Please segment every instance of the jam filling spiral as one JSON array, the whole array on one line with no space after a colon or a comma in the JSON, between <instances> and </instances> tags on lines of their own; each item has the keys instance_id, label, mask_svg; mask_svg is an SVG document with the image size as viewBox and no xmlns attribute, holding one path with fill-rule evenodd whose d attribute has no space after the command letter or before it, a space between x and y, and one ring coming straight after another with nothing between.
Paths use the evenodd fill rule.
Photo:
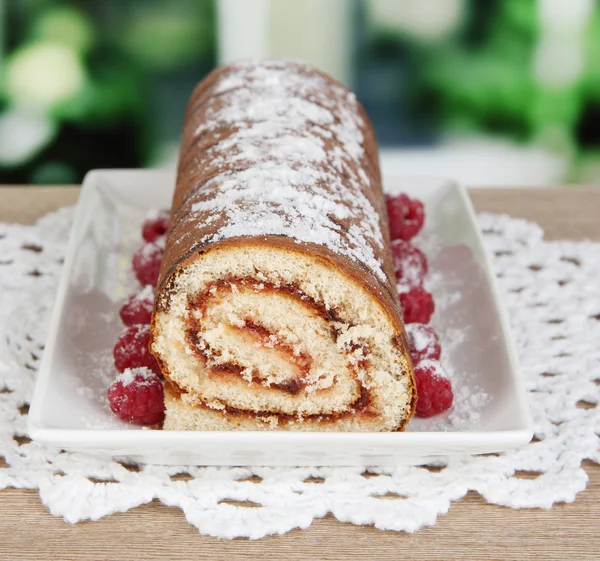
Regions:
<instances>
[{"instance_id":1,"label":"jam filling spiral","mask_svg":"<svg viewBox=\"0 0 600 561\"><path fill-rule=\"evenodd\" d=\"M232 278L211 283L201 292L188 297L185 330L186 353L197 361L201 388L183 388L171 379L171 390L178 395L190 392L196 396L195 406L221 409L226 415L260 417L276 415L283 422L309 418L327 422L349 415L374 415L366 374L369 364L369 347L367 342L341 341L340 335L352 327L341 322L334 312L303 293L294 285L276 285L247 278ZM256 398L250 406L237 404L233 396L242 389L244 394Z\"/></svg>"}]
</instances>

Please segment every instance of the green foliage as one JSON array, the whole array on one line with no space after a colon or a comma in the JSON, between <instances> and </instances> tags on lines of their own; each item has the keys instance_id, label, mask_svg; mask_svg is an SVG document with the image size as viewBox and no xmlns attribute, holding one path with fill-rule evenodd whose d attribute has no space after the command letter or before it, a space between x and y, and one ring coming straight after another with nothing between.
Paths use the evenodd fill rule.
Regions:
<instances>
[{"instance_id":1,"label":"green foliage","mask_svg":"<svg viewBox=\"0 0 600 561\"><path fill-rule=\"evenodd\" d=\"M39 40L62 44L82 54L86 54L95 43L95 30L89 15L73 6L64 5L56 8L47 8L37 17L33 21L30 34L33 40Z\"/></svg>"},{"instance_id":2,"label":"green foliage","mask_svg":"<svg viewBox=\"0 0 600 561\"><path fill-rule=\"evenodd\" d=\"M135 115L143 108L143 87L138 77L124 66L109 64L98 70L92 78L86 83L85 87L76 98L67 103L62 104L57 110L61 118L71 121L78 121L87 127L104 127L111 126L125 114Z\"/></svg>"},{"instance_id":3,"label":"green foliage","mask_svg":"<svg viewBox=\"0 0 600 561\"><path fill-rule=\"evenodd\" d=\"M450 122L469 120L476 128L483 129L490 127L496 131L523 137L528 131L527 115L531 103L534 86L527 70L519 57L508 59L499 52L493 49L470 53L459 47L432 54L432 60L424 77L424 87L433 91L439 100L438 110L444 120Z\"/></svg>"},{"instance_id":4,"label":"green foliage","mask_svg":"<svg viewBox=\"0 0 600 561\"><path fill-rule=\"evenodd\" d=\"M196 2L176 3L168 10L153 4L141 5L129 23L127 33L122 35L123 48L132 58L144 68L157 70L170 69L190 63L200 55L211 50L214 42L212 3L200 0Z\"/></svg>"},{"instance_id":5,"label":"green foliage","mask_svg":"<svg viewBox=\"0 0 600 561\"><path fill-rule=\"evenodd\" d=\"M600 169L600 83L600 3L594 6L583 37L584 68L580 75L561 84L560 75L555 84L543 74L549 69L535 66L543 37L539 20L540 0L501 0L494 2L470 0L461 27L451 35L438 42L421 41L400 29L396 33L386 24L375 30L369 39L367 54L360 60L363 67L373 68L389 77L393 75L391 95L401 119L397 125L419 130L434 123L438 133L498 135L526 143L533 143L565 156L574 163L571 179L588 178ZM568 60L556 63L570 64Z\"/></svg>"},{"instance_id":6,"label":"green foliage","mask_svg":"<svg viewBox=\"0 0 600 561\"><path fill-rule=\"evenodd\" d=\"M52 124L53 136L43 144L30 142L32 149L18 158L5 158L0 169L0 182L68 182L80 180L89 169L97 167L139 167L145 165L161 146L177 140L163 135L168 126L157 127L154 123L165 117L156 107L164 90L172 92L185 99L193 86L215 63L215 17L213 0L66 0L3 0L6 4L5 71L0 74L0 121L7 127L17 127L13 134L29 134L24 127L29 120L11 117L29 112ZM168 115L179 120L179 112L171 111ZM179 111L183 115L184 103L178 103ZM163 130L162 137L155 130Z\"/></svg>"},{"instance_id":7,"label":"green foliage","mask_svg":"<svg viewBox=\"0 0 600 561\"><path fill-rule=\"evenodd\" d=\"M535 97L532 100L531 109L529 117L533 131L538 131L549 125L561 125L572 129L576 126L582 111L584 99L579 88L569 87L558 89L548 89L538 88L535 93Z\"/></svg>"},{"instance_id":8,"label":"green foliage","mask_svg":"<svg viewBox=\"0 0 600 561\"><path fill-rule=\"evenodd\" d=\"M66 162L54 161L49 161L43 163L38 167L33 170L31 177L31 182L35 184L74 184L78 182L78 178L75 169Z\"/></svg>"},{"instance_id":9,"label":"green foliage","mask_svg":"<svg viewBox=\"0 0 600 561\"><path fill-rule=\"evenodd\" d=\"M438 100L438 106L434 108L449 128L453 128L457 122L464 131L464 123L477 130L489 130L522 139L531 133L530 118L536 87L531 72L531 53L537 31L534 2L530 0L508 0L498 3L490 16L494 22L488 26L488 33L474 44L464 38L473 36L472 30L466 29L450 44L441 45L422 53L420 83L429 96Z\"/></svg>"},{"instance_id":10,"label":"green foliage","mask_svg":"<svg viewBox=\"0 0 600 561\"><path fill-rule=\"evenodd\" d=\"M600 101L600 8L595 11L591 20L588 25L585 40L586 60L585 71L582 83L582 91L584 96L595 101Z\"/></svg>"},{"instance_id":11,"label":"green foliage","mask_svg":"<svg viewBox=\"0 0 600 561\"><path fill-rule=\"evenodd\" d=\"M82 88L85 81L85 72L77 54L62 45L46 42L40 42L27 45L15 51L7 58L5 85L7 97L13 105L26 105L41 109L50 109L57 104L71 98Z\"/></svg>"}]
</instances>

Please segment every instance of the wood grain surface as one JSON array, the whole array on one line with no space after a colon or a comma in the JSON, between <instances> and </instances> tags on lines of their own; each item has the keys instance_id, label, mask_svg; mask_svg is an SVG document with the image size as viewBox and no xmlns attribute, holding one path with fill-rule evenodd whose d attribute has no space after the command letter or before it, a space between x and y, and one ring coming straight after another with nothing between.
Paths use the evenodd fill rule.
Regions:
<instances>
[{"instance_id":1,"label":"wood grain surface","mask_svg":"<svg viewBox=\"0 0 600 561\"><path fill-rule=\"evenodd\" d=\"M22 560L177 560L200 559L223 560L247 559L268 560L298 559L341 560L368 559L386 560L409 559L428 560L556 559L567 560L600 559L600 466L586 461L585 468L590 476L588 487L572 504L559 504L549 510L514 510L486 504L476 493L470 493L461 501L452 504L449 513L439 518L435 526L412 534L384 532L372 528L340 523L331 517L317 520L307 530L294 530L282 536L272 536L256 541L241 539L226 541L199 535L196 529L187 523L181 511L155 502L93 522L70 525L50 515L35 492L11 489L0 492L0 561ZM548 239L600 239L600 188L565 188L561 189L471 189L472 198L477 210L503 213L536 221L544 228ZM2 187L0 191L0 221L31 223L44 213L75 202L79 191L73 187Z\"/></svg>"}]
</instances>

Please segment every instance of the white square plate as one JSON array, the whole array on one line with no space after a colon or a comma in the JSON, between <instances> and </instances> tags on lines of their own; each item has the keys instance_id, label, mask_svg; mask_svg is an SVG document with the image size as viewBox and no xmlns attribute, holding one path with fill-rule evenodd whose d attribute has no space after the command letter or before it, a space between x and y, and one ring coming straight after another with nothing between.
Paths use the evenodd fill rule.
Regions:
<instances>
[{"instance_id":1,"label":"white square plate","mask_svg":"<svg viewBox=\"0 0 600 561\"><path fill-rule=\"evenodd\" d=\"M183 432L148 430L122 423L111 414L106 401L106 388L113 378L112 348L122 327L118 314L120 303L135 287L130 267L131 256L141 243L140 226L148 210L169 207L175 178L170 171L110 170L91 172L86 176L78 203L46 347L29 415L29 435L37 441L72 451L100 453L147 463L214 465L383 465L427 463L446 456L503 451L529 442L533 431L508 326L479 234L470 200L463 187L447 181L387 177L384 184L389 192L405 191L425 201L427 220L420 242L427 249L430 265L430 285L437 307L433 322L442 339L442 361L452 376L456 397L454 411L433 419L414 419L404 433L209 432Z\"/></svg>"}]
</instances>

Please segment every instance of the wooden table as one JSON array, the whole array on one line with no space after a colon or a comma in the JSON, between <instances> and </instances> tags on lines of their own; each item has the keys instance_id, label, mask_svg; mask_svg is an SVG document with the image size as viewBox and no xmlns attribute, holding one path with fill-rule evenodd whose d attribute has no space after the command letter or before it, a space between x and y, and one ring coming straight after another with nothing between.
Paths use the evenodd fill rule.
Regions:
<instances>
[{"instance_id":1,"label":"wooden table","mask_svg":"<svg viewBox=\"0 0 600 561\"><path fill-rule=\"evenodd\" d=\"M18 559L67 560L209 559L213 560L252 559L262 560L303 559L336 560L363 559L393 560L400 559L436 560L467 559L600 559L600 466L589 462L584 466L590 477L588 488L579 495L575 503L557 505L550 510L514 510L486 504L477 493L469 493L464 500L453 504L448 514L439 518L436 526L411 534L384 532L372 528L340 523L331 517L316 520L309 529L292 531L282 536L275 536L256 541L242 539L227 541L198 535L197 530L186 522L181 511L156 502L105 518L98 522L69 525L62 520L51 516L40 502L36 492L10 489L0 492L0 560L12 561ZM600 239L600 188L571 188L567 189L479 189L471 192L477 210L504 213L533 220L543 226L549 239ZM75 201L79 191L72 187L51 188L0 188L0 221L31 223L42 214Z\"/></svg>"}]
</instances>

